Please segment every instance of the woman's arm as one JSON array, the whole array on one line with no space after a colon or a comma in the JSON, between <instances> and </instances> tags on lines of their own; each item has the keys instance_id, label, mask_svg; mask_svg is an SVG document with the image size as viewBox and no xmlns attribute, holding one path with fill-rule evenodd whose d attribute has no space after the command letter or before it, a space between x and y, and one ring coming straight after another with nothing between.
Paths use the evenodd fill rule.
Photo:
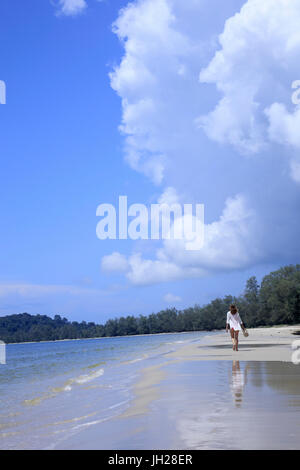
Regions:
<instances>
[{"instance_id":1,"label":"woman's arm","mask_svg":"<svg viewBox=\"0 0 300 470\"><path fill-rule=\"evenodd\" d=\"M227 313L226 324L226 332L228 332L229 328L230 330L229 319L229 312Z\"/></svg>"},{"instance_id":2,"label":"woman's arm","mask_svg":"<svg viewBox=\"0 0 300 470\"><path fill-rule=\"evenodd\" d=\"M238 312L238 317L240 324L240 325L243 331L244 329L245 331L245 327L243 321L242 321L240 316Z\"/></svg>"}]
</instances>

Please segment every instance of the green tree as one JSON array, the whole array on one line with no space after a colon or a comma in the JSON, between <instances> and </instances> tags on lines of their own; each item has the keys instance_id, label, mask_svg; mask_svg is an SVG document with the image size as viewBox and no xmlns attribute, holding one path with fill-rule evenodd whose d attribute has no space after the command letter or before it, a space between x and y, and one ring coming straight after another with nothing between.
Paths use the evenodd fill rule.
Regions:
<instances>
[{"instance_id":1,"label":"green tree","mask_svg":"<svg viewBox=\"0 0 300 470\"><path fill-rule=\"evenodd\" d=\"M294 266L286 266L264 277L261 284L260 295L261 317L264 325L273 324L281 324L285 323L289 324L296 323L299 319L300 274L300 265Z\"/></svg>"},{"instance_id":2,"label":"green tree","mask_svg":"<svg viewBox=\"0 0 300 470\"><path fill-rule=\"evenodd\" d=\"M265 323L261 319L260 305L260 301L259 297L260 293L260 287L257 280L255 276L251 276L247 281L246 286L244 293L244 298L241 302L243 306L243 320L246 325L250 327L253 326L257 326Z\"/></svg>"}]
</instances>

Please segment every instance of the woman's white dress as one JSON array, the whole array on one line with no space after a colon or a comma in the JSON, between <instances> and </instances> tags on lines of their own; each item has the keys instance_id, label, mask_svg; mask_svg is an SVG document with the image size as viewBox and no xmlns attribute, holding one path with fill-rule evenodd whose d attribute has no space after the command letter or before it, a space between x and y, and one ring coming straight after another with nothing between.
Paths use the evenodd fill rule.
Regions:
<instances>
[{"instance_id":1,"label":"woman's white dress","mask_svg":"<svg viewBox=\"0 0 300 470\"><path fill-rule=\"evenodd\" d=\"M230 329L234 329L236 331L241 331L241 325L242 321L238 312L234 316L229 310L227 313L227 325L228 323L230 325Z\"/></svg>"}]
</instances>

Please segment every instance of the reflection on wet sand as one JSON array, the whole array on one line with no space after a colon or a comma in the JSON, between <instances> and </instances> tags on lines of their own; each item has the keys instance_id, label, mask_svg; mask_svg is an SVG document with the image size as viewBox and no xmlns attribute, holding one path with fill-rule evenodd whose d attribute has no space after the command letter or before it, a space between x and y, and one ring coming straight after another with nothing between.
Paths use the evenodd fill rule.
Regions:
<instances>
[{"instance_id":1,"label":"reflection on wet sand","mask_svg":"<svg viewBox=\"0 0 300 470\"><path fill-rule=\"evenodd\" d=\"M295 396L299 397L300 385L300 369L299 365L295 365L291 363L286 364L274 362L275 363L264 363L264 375L267 385L273 389L288 395Z\"/></svg>"},{"instance_id":2,"label":"reflection on wet sand","mask_svg":"<svg viewBox=\"0 0 300 470\"><path fill-rule=\"evenodd\" d=\"M244 371L240 369L240 362L237 360L233 360L232 363L232 371L231 382L230 384L232 393L234 400L235 405L236 407L240 407L242 403L243 391L245 386L247 382L247 373L249 366L249 364L247 364Z\"/></svg>"},{"instance_id":3,"label":"reflection on wet sand","mask_svg":"<svg viewBox=\"0 0 300 470\"><path fill-rule=\"evenodd\" d=\"M251 369L251 384L255 387L261 388L267 385L268 386L277 391L288 395L299 397L300 383L300 368L291 363L275 362L255 362L255 361L246 363L243 371L238 360L232 360L232 373L229 380L234 402L237 407L241 406L245 386L247 382L247 376Z\"/></svg>"},{"instance_id":4,"label":"reflection on wet sand","mask_svg":"<svg viewBox=\"0 0 300 470\"><path fill-rule=\"evenodd\" d=\"M256 361L248 362L233 360L234 361L209 363L210 368L205 364L185 363L185 369L184 382L177 383L177 387L173 384L176 392L170 401L171 393L167 397L167 407L174 406L173 412L177 422L176 427L181 440L178 444L189 449L299 449L300 413L300 367L290 363L276 362L262 362ZM232 433L239 438L232 441Z\"/></svg>"}]
</instances>

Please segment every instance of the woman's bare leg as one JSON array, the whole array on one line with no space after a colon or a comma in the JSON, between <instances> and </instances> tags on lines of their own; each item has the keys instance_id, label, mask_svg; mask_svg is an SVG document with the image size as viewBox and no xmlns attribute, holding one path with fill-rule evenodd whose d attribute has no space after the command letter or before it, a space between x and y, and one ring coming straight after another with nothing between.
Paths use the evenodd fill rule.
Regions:
<instances>
[{"instance_id":1,"label":"woman's bare leg","mask_svg":"<svg viewBox=\"0 0 300 470\"><path fill-rule=\"evenodd\" d=\"M235 339L235 350L238 351L238 339L239 331L235 331L234 333Z\"/></svg>"},{"instance_id":2,"label":"woman's bare leg","mask_svg":"<svg viewBox=\"0 0 300 470\"><path fill-rule=\"evenodd\" d=\"M235 350L236 342L235 337L235 333L233 329L233 328L230 330L233 347L233 350Z\"/></svg>"}]
</instances>

